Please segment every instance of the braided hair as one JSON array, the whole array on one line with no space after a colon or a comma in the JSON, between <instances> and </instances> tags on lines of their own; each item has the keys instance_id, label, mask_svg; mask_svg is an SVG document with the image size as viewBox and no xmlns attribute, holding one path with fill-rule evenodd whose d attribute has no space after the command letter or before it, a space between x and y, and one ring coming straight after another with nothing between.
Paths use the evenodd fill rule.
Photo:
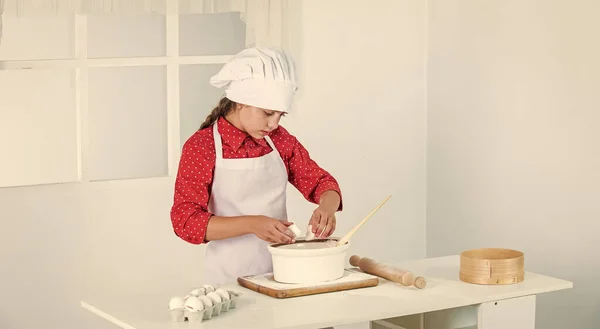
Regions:
<instances>
[{"instance_id":1,"label":"braided hair","mask_svg":"<svg viewBox=\"0 0 600 329\"><path fill-rule=\"evenodd\" d=\"M232 101L226 97L223 97L218 104L211 112L206 118L204 122L201 124L200 129L203 129L208 127L215 123L219 118L224 116L228 114L232 110L235 108L236 104L234 101Z\"/></svg>"}]
</instances>

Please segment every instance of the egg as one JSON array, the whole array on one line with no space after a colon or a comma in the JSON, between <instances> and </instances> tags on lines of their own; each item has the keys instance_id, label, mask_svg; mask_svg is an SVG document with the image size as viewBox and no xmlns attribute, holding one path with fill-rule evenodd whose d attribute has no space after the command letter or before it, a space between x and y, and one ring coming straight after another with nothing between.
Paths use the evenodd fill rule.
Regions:
<instances>
[{"instance_id":1,"label":"egg","mask_svg":"<svg viewBox=\"0 0 600 329\"><path fill-rule=\"evenodd\" d=\"M170 310L180 309L184 308L185 302L183 298L179 297L174 297L170 299L169 306Z\"/></svg>"},{"instance_id":2,"label":"egg","mask_svg":"<svg viewBox=\"0 0 600 329\"><path fill-rule=\"evenodd\" d=\"M221 297L218 293L214 292L211 292L207 294L207 298L208 297L212 300L213 304L217 304L222 302L222 298Z\"/></svg>"},{"instance_id":3,"label":"egg","mask_svg":"<svg viewBox=\"0 0 600 329\"><path fill-rule=\"evenodd\" d=\"M205 285L203 286L205 293L205 294L209 294L207 293L213 292L215 291L215 287L211 285Z\"/></svg>"},{"instance_id":4,"label":"egg","mask_svg":"<svg viewBox=\"0 0 600 329\"><path fill-rule=\"evenodd\" d=\"M198 297L192 296L185 301L185 308L189 311L194 312L198 312L203 310L204 309L204 305L203 303Z\"/></svg>"},{"instance_id":5,"label":"egg","mask_svg":"<svg viewBox=\"0 0 600 329\"><path fill-rule=\"evenodd\" d=\"M220 288L215 291L221 298L223 302L224 301L230 300L230 296L229 292L224 289Z\"/></svg>"},{"instance_id":6,"label":"egg","mask_svg":"<svg viewBox=\"0 0 600 329\"><path fill-rule=\"evenodd\" d=\"M293 224L289 226L288 229L297 237L301 235L301 231L296 224Z\"/></svg>"},{"instance_id":7,"label":"egg","mask_svg":"<svg viewBox=\"0 0 600 329\"><path fill-rule=\"evenodd\" d=\"M309 225L307 229L307 233L305 239L307 241L313 240L315 238L315 234L312 231L312 225Z\"/></svg>"},{"instance_id":8,"label":"egg","mask_svg":"<svg viewBox=\"0 0 600 329\"><path fill-rule=\"evenodd\" d=\"M211 298L205 295L203 295L198 297L197 297L203 304L205 308L209 308L213 306L214 304Z\"/></svg>"},{"instance_id":9,"label":"egg","mask_svg":"<svg viewBox=\"0 0 600 329\"><path fill-rule=\"evenodd\" d=\"M205 291L204 288L198 288L191 291L190 294L192 296L199 297L197 296L205 295Z\"/></svg>"}]
</instances>

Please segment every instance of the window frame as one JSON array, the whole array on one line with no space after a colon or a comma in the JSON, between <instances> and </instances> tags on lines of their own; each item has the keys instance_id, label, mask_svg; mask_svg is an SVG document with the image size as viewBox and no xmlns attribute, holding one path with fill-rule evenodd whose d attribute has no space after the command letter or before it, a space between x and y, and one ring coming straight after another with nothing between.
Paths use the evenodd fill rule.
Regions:
<instances>
[{"instance_id":1,"label":"window frame","mask_svg":"<svg viewBox=\"0 0 600 329\"><path fill-rule=\"evenodd\" d=\"M147 177L143 179L174 177L177 171L181 153L180 149L183 142L180 135L180 66L188 64L223 64L228 62L234 55L179 56L179 18L181 14L177 14L177 8L168 8L172 10L163 15L165 19L166 55L154 57L89 58L88 59L87 14L74 14L74 39L75 55L73 59L31 60L12 60L0 61L0 70L70 69L75 71L75 89L77 128L77 182L101 182L96 180L90 180L87 174L87 151L90 147L87 143L88 101L89 85L88 87L89 68L135 66L166 66L167 128L167 158L168 167L166 176L161 175ZM130 178L115 178L108 181L140 179L136 177ZM177 7L177 1L169 1L167 5ZM74 182L55 182L60 185ZM46 185L46 183L33 184L36 185Z\"/></svg>"}]
</instances>

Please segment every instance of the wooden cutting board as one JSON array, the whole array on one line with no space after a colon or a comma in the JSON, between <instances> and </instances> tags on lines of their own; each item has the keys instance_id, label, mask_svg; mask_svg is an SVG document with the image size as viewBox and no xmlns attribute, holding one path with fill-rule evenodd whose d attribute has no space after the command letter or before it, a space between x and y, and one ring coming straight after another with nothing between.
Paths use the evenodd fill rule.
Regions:
<instances>
[{"instance_id":1,"label":"wooden cutting board","mask_svg":"<svg viewBox=\"0 0 600 329\"><path fill-rule=\"evenodd\" d=\"M379 282L379 278L375 276L366 273L360 272L350 269L346 269L343 277L337 280L327 282L308 284L288 284L275 281L272 273L250 276L241 277L237 280L240 285L246 288L266 295L275 298L286 298L349 290L376 286Z\"/></svg>"}]
</instances>

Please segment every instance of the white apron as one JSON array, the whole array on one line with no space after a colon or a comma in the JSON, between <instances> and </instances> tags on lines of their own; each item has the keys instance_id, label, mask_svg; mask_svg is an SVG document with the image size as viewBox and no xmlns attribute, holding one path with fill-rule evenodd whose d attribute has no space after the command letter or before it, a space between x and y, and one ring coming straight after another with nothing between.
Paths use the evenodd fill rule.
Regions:
<instances>
[{"instance_id":1,"label":"white apron","mask_svg":"<svg viewBox=\"0 0 600 329\"><path fill-rule=\"evenodd\" d=\"M264 137L273 150L269 154L256 158L223 159L222 142L216 121L213 130L216 158L211 194L209 202L209 211L218 216L231 216L262 215L281 220L287 220L286 201L286 190L288 179L286 167L278 152L269 136ZM260 239L255 234L248 234L242 236L220 240L209 241L206 247L204 266L204 275L203 282L214 285L218 284L235 283L238 277L242 276L267 273L272 271L272 261L271 256L267 248L268 242Z\"/></svg>"}]
</instances>

